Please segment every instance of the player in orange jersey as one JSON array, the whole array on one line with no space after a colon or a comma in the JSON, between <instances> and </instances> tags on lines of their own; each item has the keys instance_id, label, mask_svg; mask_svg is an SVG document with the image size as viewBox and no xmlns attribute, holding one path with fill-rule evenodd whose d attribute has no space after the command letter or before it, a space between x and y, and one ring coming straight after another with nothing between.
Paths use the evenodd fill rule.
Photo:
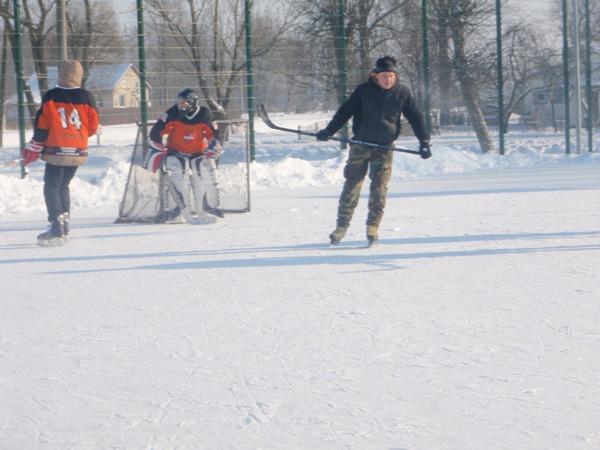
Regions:
<instances>
[{"instance_id":1,"label":"player in orange jersey","mask_svg":"<svg viewBox=\"0 0 600 450\"><path fill-rule=\"evenodd\" d=\"M92 94L81 87L83 71L80 61L66 60L60 63L58 86L46 92L35 118L33 139L23 148L23 156L26 165L40 158L46 162L44 177L44 197L50 224L49 230L38 235L38 244L45 246L62 245L69 233L70 205L70 194L69 185L79 166L86 162L88 155L88 137L96 133L99 123L98 115Z\"/></svg>"}]
</instances>

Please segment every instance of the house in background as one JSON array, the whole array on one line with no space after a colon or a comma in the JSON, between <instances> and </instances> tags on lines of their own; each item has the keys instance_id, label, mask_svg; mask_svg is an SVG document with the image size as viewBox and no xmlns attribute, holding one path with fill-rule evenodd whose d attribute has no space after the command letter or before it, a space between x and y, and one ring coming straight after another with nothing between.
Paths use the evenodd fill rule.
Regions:
<instances>
[{"instance_id":1,"label":"house in background","mask_svg":"<svg viewBox=\"0 0 600 450\"><path fill-rule=\"evenodd\" d=\"M135 108L139 107L140 97L140 79L138 70L131 64L111 64L109 65L101 65L93 67L85 83L85 88L89 90L94 94L98 108L105 110L114 109L131 108ZM150 100L150 85L146 82L146 96Z\"/></svg>"},{"instance_id":2,"label":"house in background","mask_svg":"<svg viewBox=\"0 0 600 450\"><path fill-rule=\"evenodd\" d=\"M140 79L138 69L131 63L98 65L91 68L83 86L93 94L98 108L102 124L107 125L116 124L133 123L139 120L140 88ZM41 103L41 97L38 84L37 76L34 72L27 81L32 93L35 103ZM53 88L58 84L57 66L48 66L48 87ZM150 99L151 86L146 82L146 98Z\"/></svg>"},{"instance_id":3,"label":"house in background","mask_svg":"<svg viewBox=\"0 0 600 450\"><path fill-rule=\"evenodd\" d=\"M554 85L536 87L531 91L525 99L523 110L523 115L533 126L541 128L554 127L558 129L564 127L565 116L564 97L564 88L562 84L552 84ZM581 80L581 94L582 104L581 109L583 126L585 126L588 114L591 113L593 126L599 126L600 96L600 79L592 78L592 102L589 109L586 103L586 87L585 80ZM576 99L575 90L571 87L569 95L569 106L570 122L571 126L575 126L576 108Z\"/></svg>"}]
</instances>

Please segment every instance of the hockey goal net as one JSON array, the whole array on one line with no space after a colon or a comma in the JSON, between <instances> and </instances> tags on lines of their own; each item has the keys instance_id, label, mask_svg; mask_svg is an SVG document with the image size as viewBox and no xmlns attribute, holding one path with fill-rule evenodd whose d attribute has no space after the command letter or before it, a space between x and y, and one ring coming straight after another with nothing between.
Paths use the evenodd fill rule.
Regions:
<instances>
[{"instance_id":1,"label":"hockey goal net","mask_svg":"<svg viewBox=\"0 0 600 450\"><path fill-rule=\"evenodd\" d=\"M119 211L118 223L136 222L155 223L164 223L171 219L169 212L173 211L176 206L166 187L164 178L161 170L153 173L142 166L148 149L144 144L142 126L138 124L138 130L132 154L129 173ZM250 160L247 122L243 120L218 121L220 128L226 129L226 139L223 143L224 150L219 160L218 167L219 176L220 208L224 213L241 213L250 211L250 185L249 174ZM191 198L191 190L188 185L186 192L192 211L194 203Z\"/></svg>"}]
</instances>

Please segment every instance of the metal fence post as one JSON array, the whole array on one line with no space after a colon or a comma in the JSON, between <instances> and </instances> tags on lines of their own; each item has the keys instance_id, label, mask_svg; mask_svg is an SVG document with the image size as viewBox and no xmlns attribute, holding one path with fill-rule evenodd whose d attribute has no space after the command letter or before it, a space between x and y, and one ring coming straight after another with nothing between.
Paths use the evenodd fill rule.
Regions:
<instances>
[{"instance_id":1,"label":"metal fence post","mask_svg":"<svg viewBox=\"0 0 600 450\"><path fill-rule=\"evenodd\" d=\"M427 132L431 134L432 130L431 121L430 76L429 46L428 25L428 0L422 0L421 8L422 22L423 69L424 81L424 106L425 124Z\"/></svg>"},{"instance_id":2,"label":"metal fence post","mask_svg":"<svg viewBox=\"0 0 600 450\"><path fill-rule=\"evenodd\" d=\"M67 40L66 19L66 15L65 0L56 0L56 18L57 40L57 45L59 49L60 57L59 55L60 60L68 60Z\"/></svg>"},{"instance_id":3,"label":"metal fence post","mask_svg":"<svg viewBox=\"0 0 600 450\"><path fill-rule=\"evenodd\" d=\"M255 141L254 118L255 111L254 100L253 64L252 45L251 11L250 0L245 0L244 4L245 12L245 36L246 58L247 97L248 122L250 153L251 161L255 161Z\"/></svg>"},{"instance_id":4,"label":"metal fence post","mask_svg":"<svg viewBox=\"0 0 600 450\"><path fill-rule=\"evenodd\" d=\"M148 124L148 115L146 89L146 64L144 27L144 23L143 0L137 0L137 22L138 44L138 58L140 82L140 105L141 127L144 151L148 148L148 132L147 128Z\"/></svg>"},{"instance_id":5,"label":"metal fence post","mask_svg":"<svg viewBox=\"0 0 600 450\"><path fill-rule=\"evenodd\" d=\"M348 88L347 83L348 72L347 61L347 42L345 22L345 0L338 0L337 24L335 36L336 48L338 68L338 85L337 89L338 97L338 104L341 105L346 101ZM347 139L349 132L347 124L341 128L341 135ZM347 148L347 143L341 142L339 148L343 150Z\"/></svg>"},{"instance_id":6,"label":"metal fence post","mask_svg":"<svg viewBox=\"0 0 600 450\"><path fill-rule=\"evenodd\" d=\"M5 27L2 34L2 48L0 60L0 147L3 147L4 138L4 134L6 126L6 111L5 107L6 87L6 83L8 63L8 43L9 37L7 28Z\"/></svg>"},{"instance_id":7,"label":"metal fence post","mask_svg":"<svg viewBox=\"0 0 600 450\"><path fill-rule=\"evenodd\" d=\"M564 84L563 88L564 90L564 118L565 122L564 126L565 138L565 151L567 155L571 155L570 142L570 110L569 87L569 69L568 46L568 7L567 0L562 0L562 11L563 45L563 62Z\"/></svg>"},{"instance_id":8,"label":"metal fence post","mask_svg":"<svg viewBox=\"0 0 600 450\"><path fill-rule=\"evenodd\" d=\"M581 98L581 71L580 44L579 13L578 0L572 0L573 10L573 34L575 69L575 116L576 138L576 153L581 154L581 137L582 121Z\"/></svg>"},{"instance_id":9,"label":"metal fence post","mask_svg":"<svg viewBox=\"0 0 600 450\"><path fill-rule=\"evenodd\" d=\"M587 119L588 145L588 151L593 153L593 115L594 111L593 104L591 74L592 69L591 54L591 35L590 12L590 0L585 0L584 6L585 10L585 23L586 45L586 65L585 69L586 83L586 98L588 114Z\"/></svg>"},{"instance_id":10,"label":"metal fence post","mask_svg":"<svg viewBox=\"0 0 600 450\"><path fill-rule=\"evenodd\" d=\"M497 93L498 97L497 106L497 115L499 139L499 151L500 155L505 155L504 126L504 105L503 98L504 94L503 89L504 82L503 75L502 23L501 14L501 0L496 0L496 46L497 78Z\"/></svg>"},{"instance_id":11,"label":"metal fence post","mask_svg":"<svg viewBox=\"0 0 600 450\"><path fill-rule=\"evenodd\" d=\"M20 0L13 0L14 25L15 33L15 47L13 55L14 59L17 82L18 110L19 134L20 149L22 153L25 144L25 125L24 90L23 68L22 59L22 48L20 12ZM24 163L25 162L21 160L20 167L21 178L24 178L28 172Z\"/></svg>"}]
</instances>

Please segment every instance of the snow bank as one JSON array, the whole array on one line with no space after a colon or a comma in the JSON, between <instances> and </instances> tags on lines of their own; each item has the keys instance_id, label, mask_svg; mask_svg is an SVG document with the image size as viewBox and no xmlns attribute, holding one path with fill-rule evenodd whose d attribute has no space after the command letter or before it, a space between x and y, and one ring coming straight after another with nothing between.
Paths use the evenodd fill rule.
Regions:
<instances>
[{"instance_id":1,"label":"snow bank","mask_svg":"<svg viewBox=\"0 0 600 450\"><path fill-rule=\"evenodd\" d=\"M45 210L43 199L43 183L37 180L30 178L26 178L22 180L16 177L0 175L0 215L18 214Z\"/></svg>"},{"instance_id":2,"label":"snow bank","mask_svg":"<svg viewBox=\"0 0 600 450\"><path fill-rule=\"evenodd\" d=\"M465 132L455 132L433 138L433 157L425 161L413 155L398 153L394 155L394 168L392 178L396 180L440 175L503 170L559 164L591 164L600 165L600 155L587 153L569 156L564 155L563 135L544 133L519 133L507 138L507 154L503 156L496 154L481 154L475 136ZM251 167L251 189L256 190L282 190L341 185L346 154L338 148L337 143L317 143L309 138L298 139L296 135L267 129L259 125L257 136L257 149L256 160ZM100 161L97 176L82 178L82 169L72 183L73 205L79 208L91 208L116 205L121 201L129 167L127 163L110 155L110 148L118 149L121 156L127 157L135 139L136 127L132 126L105 127L98 153L105 156ZM45 210L42 193L42 183L34 179L19 180L13 176L0 175L0 214L18 214ZM294 117L277 116L277 121L285 126L306 125L317 120L323 120L327 115L310 114ZM397 145L415 149L415 138L401 138ZM8 133L7 142L12 143L16 138ZM224 184L227 172L223 166ZM88 172L96 168L85 167Z\"/></svg>"},{"instance_id":3,"label":"snow bank","mask_svg":"<svg viewBox=\"0 0 600 450\"><path fill-rule=\"evenodd\" d=\"M125 162L119 162L103 170L95 182L91 183L75 177L71 184L72 204L73 208L96 208L104 206L118 205L121 200L129 169L129 164ZM4 215L37 212L45 213L45 207L43 197L43 182L33 178L29 177L22 180L12 176L0 175L0 214Z\"/></svg>"}]
</instances>

